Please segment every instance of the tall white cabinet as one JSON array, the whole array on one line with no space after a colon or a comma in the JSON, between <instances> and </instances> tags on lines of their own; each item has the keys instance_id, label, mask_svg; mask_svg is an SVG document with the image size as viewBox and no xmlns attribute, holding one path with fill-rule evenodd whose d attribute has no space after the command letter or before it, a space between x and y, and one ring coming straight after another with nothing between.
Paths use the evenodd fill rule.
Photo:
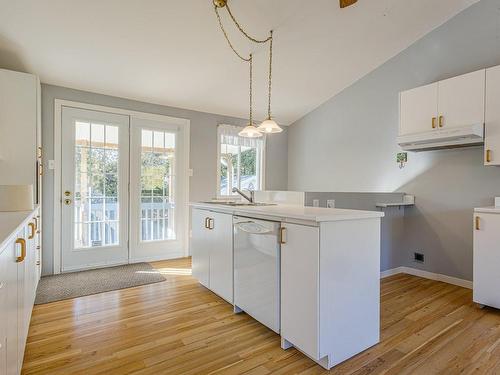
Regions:
<instances>
[{"instance_id":1,"label":"tall white cabinet","mask_svg":"<svg viewBox=\"0 0 500 375\"><path fill-rule=\"evenodd\" d=\"M42 161L40 104L41 97L39 77L29 74L0 69L0 185L33 185L35 203L41 204L41 178L43 171Z\"/></svg>"}]
</instances>

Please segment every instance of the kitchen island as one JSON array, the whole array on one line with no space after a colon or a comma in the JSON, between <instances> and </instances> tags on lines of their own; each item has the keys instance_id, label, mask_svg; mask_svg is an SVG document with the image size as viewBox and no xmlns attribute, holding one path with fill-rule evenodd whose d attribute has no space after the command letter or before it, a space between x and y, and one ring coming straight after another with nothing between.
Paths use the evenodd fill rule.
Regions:
<instances>
[{"instance_id":1,"label":"kitchen island","mask_svg":"<svg viewBox=\"0 0 500 375\"><path fill-rule=\"evenodd\" d=\"M381 212L282 205L232 205L206 202L202 203L192 203L192 226L191 249L193 260L193 275L205 286L235 306L235 311L240 311L234 302L238 297L238 290L235 286L234 253L238 242L232 235L238 233L233 224L258 222L263 220L273 224L279 228L277 237L266 237L257 247L274 238L277 251L278 276L277 281L278 329L272 328L280 334L283 349L294 347L324 367L328 369L378 343L380 336L380 220L385 215ZM264 278L264 274L254 276L255 281ZM262 305L267 305L270 301L262 301Z\"/></svg>"}]
</instances>

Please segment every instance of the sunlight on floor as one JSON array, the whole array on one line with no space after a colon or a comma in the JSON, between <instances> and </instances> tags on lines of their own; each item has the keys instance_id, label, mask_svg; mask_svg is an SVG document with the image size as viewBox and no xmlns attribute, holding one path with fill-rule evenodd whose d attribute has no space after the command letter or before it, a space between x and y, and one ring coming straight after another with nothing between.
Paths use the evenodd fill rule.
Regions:
<instances>
[{"instance_id":1,"label":"sunlight on floor","mask_svg":"<svg viewBox=\"0 0 500 375\"><path fill-rule=\"evenodd\" d=\"M192 270L189 268L157 268L157 269L150 271L138 271L135 273L159 273L163 275L192 275Z\"/></svg>"}]
</instances>

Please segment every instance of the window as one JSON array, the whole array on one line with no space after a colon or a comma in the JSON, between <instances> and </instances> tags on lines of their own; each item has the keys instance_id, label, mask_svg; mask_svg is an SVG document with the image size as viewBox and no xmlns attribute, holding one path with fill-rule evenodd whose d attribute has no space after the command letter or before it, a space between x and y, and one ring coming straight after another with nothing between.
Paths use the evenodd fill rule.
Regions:
<instances>
[{"instance_id":1,"label":"window","mask_svg":"<svg viewBox=\"0 0 500 375\"><path fill-rule=\"evenodd\" d=\"M241 129L240 127L225 125L218 125L218 196L222 197L236 195L231 191L234 187L247 190L263 190L263 165L265 145L265 138L254 139L239 137L238 133Z\"/></svg>"},{"instance_id":2,"label":"window","mask_svg":"<svg viewBox=\"0 0 500 375\"><path fill-rule=\"evenodd\" d=\"M175 240L174 214L175 202L174 186L175 174L175 157L176 137L175 133L161 131L142 129L141 134L141 224L140 229L142 241Z\"/></svg>"}]
</instances>

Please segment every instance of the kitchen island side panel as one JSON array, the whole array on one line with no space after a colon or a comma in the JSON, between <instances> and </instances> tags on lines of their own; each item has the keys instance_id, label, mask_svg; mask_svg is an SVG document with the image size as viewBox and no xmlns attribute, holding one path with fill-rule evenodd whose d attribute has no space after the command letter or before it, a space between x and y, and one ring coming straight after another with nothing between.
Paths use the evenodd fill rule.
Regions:
<instances>
[{"instance_id":1,"label":"kitchen island side panel","mask_svg":"<svg viewBox=\"0 0 500 375\"><path fill-rule=\"evenodd\" d=\"M380 228L381 222L379 218L370 219L330 222L321 223L320 230L320 357L329 356L329 364L335 365L378 343L380 339Z\"/></svg>"}]
</instances>

